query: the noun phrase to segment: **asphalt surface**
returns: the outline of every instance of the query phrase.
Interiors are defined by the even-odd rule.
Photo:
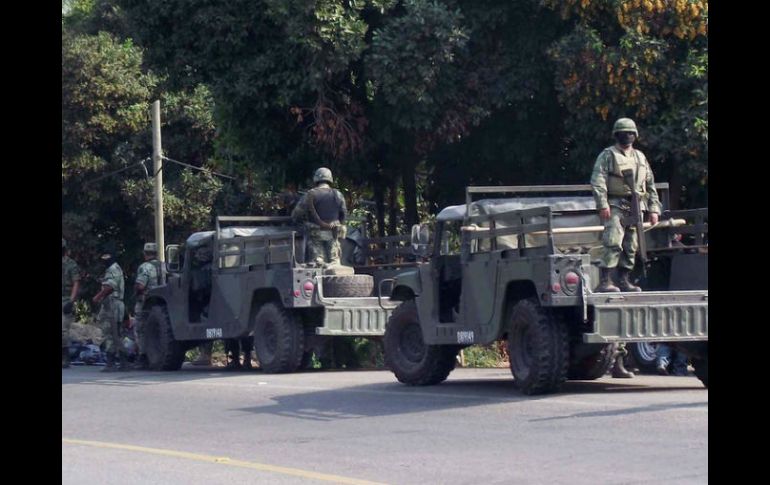
[[[140,483],[227,484],[265,483],[520,484],[558,483],[581,484],[704,484],[708,482],[708,392],[695,377],[638,376],[627,381],[605,377],[595,381],[568,381],[558,395],[528,397],[515,390],[508,369],[456,369],[445,383],[427,388],[401,385],[389,371],[319,371],[285,375],[264,374],[260,372],[226,372],[221,369],[185,366],[180,372],[99,373],[100,367],[76,367],[62,370],[62,484],[136,484]]]

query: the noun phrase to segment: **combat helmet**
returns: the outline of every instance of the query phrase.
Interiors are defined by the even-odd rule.
[[[638,138],[638,133],[637,128],[635,123],[632,119],[628,118],[619,118],[615,123],[613,127],[613,135],[618,132],[633,132]]]
[[[321,167],[314,172],[313,179],[314,184],[317,184],[321,182],[326,182],[330,184],[334,183],[331,170],[325,167]]]

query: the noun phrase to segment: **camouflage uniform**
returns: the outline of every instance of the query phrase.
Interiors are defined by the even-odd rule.
[[[619,144],[608,147],[599,154],[595,163],[591,179],[592,188],[597,210],[609,209],[609,218],[605,221],[602,239],[603,250],[600,259],[600,283],[596,292],[641,291],[641,288],[632,284],[629,279],[629,274],[634,267],[638,243],[636,226],[627,224],[627,219],[631,212],[632,196],[635,191],[639,196],[641,210],[660,214],[660,204],[654,184],[653,173],[643,153],[632,146],[638,135],[635,122],[627,118],[620,118],[615,122],[613,133]],[[618,378],[632,378],[635,374],[625,369],[623,359],[628,352],[624,343],[619,344],[611,376]],[[619,286],[615,286],[612,281],[611,270],[617,267],[619,276]],[[622,172],[631,170],[633,186],[628,185]],[[628,146],[628,156],[620,147]]]
[[[638,245],[635,226],[624,225],[623,218],[630,214],[631,187],[626,186],[620,170],[632,169],[635,182],[635,190],[641,195],[642,209],[651,212],[660,213],[660,203],[654,184],[653,174],[644,154],[640,151],[632,148],[630,156],[626,156],[617,146],[611,146],[602,151],[596,160],[591,179],[597,210],[610,207],[610,218],[604,222],[602,241],[604,248],[600,261],[600,268],[613,268],[617,266],[628,269],[633,269]]]
[[[145,316],[143,310],[146,292],[150,289],[154,288],[160,285],[160,264],[158,260],[154,258],[141,264],[138,269],[135,284],[140,284],[145,288],[144,292],[137,294],[134,310],[135,320],[135,331],[140,350],[143,354],[145,348],[144,335],[144,327],[143,320]]]
[[[340,242],[345,236],[345,227],[343,223],[347,214],[346,204],[343,196],[340,191],[330,187],[329,183],[333,182],[329,169],[321,168],[316,171],[314,178],[317,187],[310,190],[299,202],[291,214],[293,219],[304,224],[308,240],[305,261],[320,266],[341,265],[341,246]],[[328,227],[322,227],[323,223]]]
[[[71,302],[71,295],[72,289],[76,282],[80,280],[80,271],[76,262],[68,256],[62,256],[62,332],[61,343],[62,347],[69,347],[70,343],[69,338],[69,334],[73,318],[73,313],[64,314],[64,306]]]
[[[125,312],[125,306],[123,301],[125,288],[124,274],[117,261],[107,268],[101,280],[101,285],[111,287],[113,291],[102,300],[101,304],[101,308],[97,318],[100,327],[104,336],[105,352],[108,354],[125,354],[120,337],[121,332],[120,330]]]

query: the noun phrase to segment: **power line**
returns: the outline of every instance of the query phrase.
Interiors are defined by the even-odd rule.
[[[205,168],[199,167],[182,162],[169,158],[165,156],[162,156],[163,159],[177,164],[197,170],[205,172],[222,177],[228,178],[233,180],[237,180],[235,177],[219,173]]]
[[[151,160],[151,156],[140,161],[114,171],[102,175],[94,179],[84,182],[84,186],[86,186],[130,169],[138,165],[141,165],[145,172],[146,177],[150,178],[145,162]],[[235,177],[213,171],[205,168],[199,167],[163,156],[162,157],[163,159],[173,163],[193,169],[233,180],[237,180]],[[154,172],[152,177],[155,178],[163,167],[161,166],[158,172]]]
[[[146,166],[144,164],[145,162],[150,160],[152,158],[148,157],[147,158],[117,170],[108,173],[91,180],[84,182],[83,186],[86,186],[116,174],[130,169],[138,165],[142,165],[144,169],[146,175],[149,176]]]

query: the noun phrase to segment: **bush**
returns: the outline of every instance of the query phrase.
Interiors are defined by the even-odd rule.
[[[508,356],[503,342],[496,342],[487,346],[476,345],[463,349],[464,367],[473,368],[491,368],[504,367],[508,365]]]

